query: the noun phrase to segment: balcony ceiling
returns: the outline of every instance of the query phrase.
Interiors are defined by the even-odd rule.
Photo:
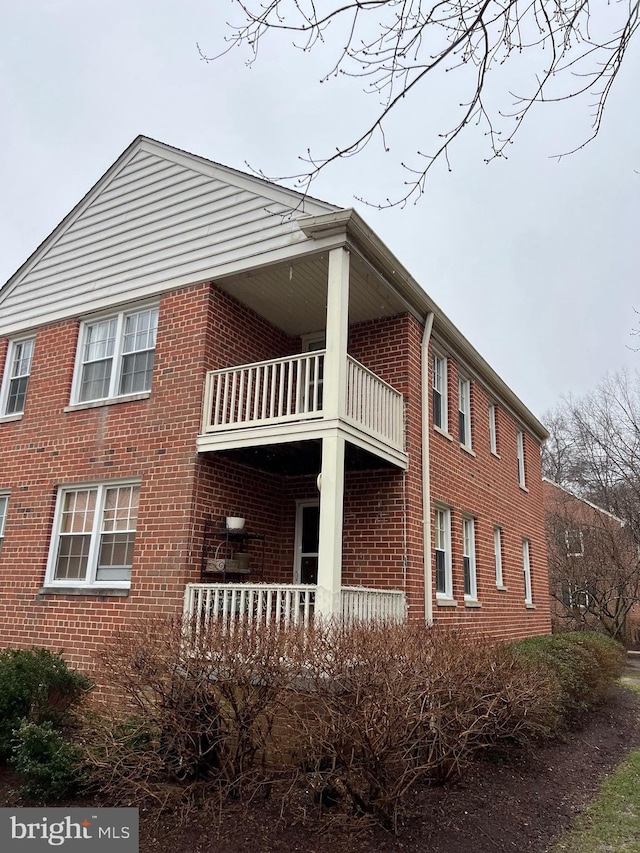
[[[267,267],[240,275],[217,280],[216,285],[262,316],[273,325],[291,336],[298,336],[326,328],[326,304],[328,257],[327,252],[280,265]],[[352,253],[350,268],[350,290],[349,323],[361,322],[399,314],[407,310],[406,305],[390,286],[365,260]]]

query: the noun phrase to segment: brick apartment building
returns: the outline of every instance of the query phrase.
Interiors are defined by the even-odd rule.
[[[46,644],[82,665],[118,624],[151,612],[305,621],[314,613],[404,617],[460,626],[504,638],[549,632],[550,616],[540,457],[545,429],[440,310],[354,210],[335,207],[139,136],[0,291],[0,646]],[[244,529],[228,533],[225,518],[244,517]]]

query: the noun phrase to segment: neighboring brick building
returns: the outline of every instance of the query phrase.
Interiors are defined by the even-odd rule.
[[[640,615],[636,600],[640,592],[640,577],[638,550],[623,520],[601,507],[574,494],[562,486],[543,477],[543,493],[545,506],[549,561],[552,622],[554,631],[588,629],[605,631],[620,640],[637,643],[639,639]]]
[[[342,210],[140,136],[0,291],[0,644],[55,646],[81,664],[120,622],[149,613],[195,612],[204,616],[230,611],[299,619],[315,612],[407,615],[509,638],[549,631],[550,619],[539,448],[546,431],[353,210]],[[241,536],[223,533],[226,516],[243,516],[247,524]]]

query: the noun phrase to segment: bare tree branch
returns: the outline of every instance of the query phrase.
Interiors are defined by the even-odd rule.
[[[430,151],[417,146],[415,164],[401,162],[408,176],[400,193],[376,207],[402,206],[421,197],[429,171],[441,158],[449,165],[450,148],[467,126],[474,124],[483,127],[490,147],[486,162],[503,156],[534,104],[559,102],[589,94],[593,96],[591,132],[573,151],[583,147],[597,135],[602,123],[605,106],[628,47],[640,24],[640,0],[622,0],[596,5],[586,0],[398,0],[326,0],[320,8],[313,0],[234,0],[244,19],[239,25],[229,24],[226,49],[215,56],[200,55],[209,62],[236,48],[249,48],[249,64],[256,62],[261,41],[280,32],[290,35],[296,48],[308,53],[320,44],[334,48],[335,58],[322,81],[340,75],[366,82],[365,92],[381,97],[380,109],[370,123],[330,154],[319,156],[310,152],[300,158],[303,170],[277,179],[294,181],[305,194],[318,174],[337,161],[358,154],[378,136],[387,152],[386,125],[410,97],[419,106],[419,97],[438,95],[442,72],[448,72],[447,80],[455,79],[458,114],[452,126],[438,133],[441,141]],[[501,107],[499,81],[505,67],[513,77],[521,70],[534,67],[535,84],[526,91],[511,94],[515,102],[506,109]],[[507,123],[505,130],[498,129],[499,123]]]

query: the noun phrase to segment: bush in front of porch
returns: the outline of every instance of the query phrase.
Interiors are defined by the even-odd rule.
[[[221,620],[207,626],[150,620],[120,631],[102,653],[103,677],[110,687],[86,735],[88,760],[111,803],[180,807],[183,814],[195,805],[212,804],[221,815],[228,801],[269,794],[282,796],[284,817],[315,813],[372,819],[393,830],[397,824],[413,786],[424,783],[439,784],[460,778],[476,757],[490,749],[523,744],[559,733],[571,708],[562,700],[563,680],[544,657],[512,646],[414,624],[355,623],[349,625],[317,621],[306,630]],[[592,665],[580,668],[584,654],[566,655],[573,700],[595,701],[615,668],[611,663],[618,652],[612,648],[593,656]]]

